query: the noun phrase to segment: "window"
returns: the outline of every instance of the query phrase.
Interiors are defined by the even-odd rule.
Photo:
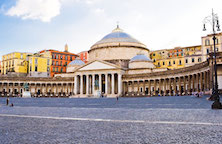
[[[23,54],[21,54],[21,59],[23,59]]]
[[[156,62],[155,58],[153,61]]]
[[[67,54],[65,57],[65,60],[68,60]]]
[[[62,66],[62,61],[60,61],[60,66]]]
[[[60,59],[62,60],[63,59],[63,55],[60,55]]]
[[[52,56],[52,59],[54,59],[54,53]]]
[[[181,56],[183,56],[183,53],[181,53]]]
[[[205,40],[205,45],[208,46],[210,45],[210,40],[208,39]]]
[[[155,53],[153,53],[153,56],[155,56]]]
[[[169,61],[169,67],[171,65],[171,61]]]
[[[175,64],[175,61],[173,61],[173,64]]]
[[[182,63],[180,59],[179,61],[179,65],[182,65]]]
[[[56,69],[57,73],[58,71],[58,66]]]
[[[158,66],[160,66],[160,62],[158,62]]]
[[[201,62],[201,58],[198,58],[198,62]]]
[[[57,60],[56,63],[57,67],[59,65]]]
[[[50,61],[48,58],[47,63],[48,66],[50,62]]]
[[[63,68],[61,68],[61,72],[63,72]]]
[[[192,57],[192,63],[196,62],[195,61],[194,57],[193,59]]]
[[[54,65],[54,61],[52,61],[52,65]]]
[[[67,62],[65,62],[65,66],[67,66]]]
[[[51,71],[50,70],[49,66],[48,68],[47,66],[47,72]]]
[[[185,62],[188,63],[188,59],[186,59]]]
[[[72,61],[72,56],[70,56],[70,61]]]
[[[39,71],[38,70],[37,66],[35,66],[35,72]]]
[[[165,62],[163,62],[163,65],[165,65]]]
[[[207,49],[207,54],[209,54],[209,49]]]
[[[59,59],[59,55],[57,53],[56,58],[57,59]]]
[[[53,72],[55,72],[55,67],[53,67]]]
[[[38,64],[38,60],[39,59],[35,58],[35,64]]]
[[[215,42],[216,46],[218,43],[218,39],[216,37]]]

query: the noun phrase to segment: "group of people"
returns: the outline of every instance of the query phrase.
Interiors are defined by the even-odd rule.
[[[192,92],[192,95],[198,98],[204,97],[203,96],[204,93],[202,92]]]

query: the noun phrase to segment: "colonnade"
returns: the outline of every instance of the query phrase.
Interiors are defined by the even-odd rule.
[[[126,96],[133,96],[150,95],[148,96],[159,95],[163,96],[170,95],[191,95],[193,91],[194,92],[198,92],[203,91],[203,92],[207,91],[211,89],[211,78],[210,71],[204,71],[206,72],[202,72],[190,75],[179,76],[164,78],[155,78],[139,80],[124,80],[123,83],[123,95]]]
[[[84,96],[106,96],[117,95],[121,95],[122,93],[122,75],[118,73],[99,73],[101,74],[96,74],[80,75],[76,75],[74,79],[75,86],[74,89],[74,93],[75,95]]]
[[[28,87],[28,91],[30,91],[31,95],[34,96],[70,96],[73,94],[74,84],[75,83],[65,82],[56,82],[52,83],[42,82],[16,82],[10,81],[12,82],[0,82],[0,96],[22,96],[22,95],[24,91],[24,86],[26,83]]]

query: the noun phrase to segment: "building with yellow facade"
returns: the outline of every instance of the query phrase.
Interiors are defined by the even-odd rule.
[[[213,36],[211,33],[210,35],[204,36],[202,38],[202,59],[203,61],[207,60],[208,57],[209,59],[209,53],[214,52],[213,40]],[[215,47],[217,52],[221,52],[222,50],[222,33],[218,33],[214,36],[216,37],[215,43]]]
[[[26,75],[28,71],[28,67],[27,69],[28,63],[26,60],[27,56],[32,54],[30,53],[14,52],[12,53],[10,53],[2,56],[2,67],[1,65],[2,69],[1,72],[3,75],[14,76],[26,76]]]
[[[48,51],[47,51],[43,53],[36,53],[28,57],[29,66],[28,67],[28,76],[31,77],[50,77],[50,68],[52,61],[51,57],[51,53]]]
[[[168,49],[153,51],[150,53],[150,57],[153,61],[155,66],[158,68],[177,69],[182,68],[196,64],[202,62],[201,57],[201,47],[199,44],[198,46],[182,47],[176,47],[173,49]]]

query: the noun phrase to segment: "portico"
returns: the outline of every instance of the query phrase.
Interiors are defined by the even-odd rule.
[[[125,72],[123,69],[117,66],[107,62],[96,60],[95,60],[77,69],[74,73],[74,88],[75,86],[74,93],[74,97],[99,97],[103,95],[103,96],[112,97],[119,96],[123,93],[122,86],[122,76]]]

